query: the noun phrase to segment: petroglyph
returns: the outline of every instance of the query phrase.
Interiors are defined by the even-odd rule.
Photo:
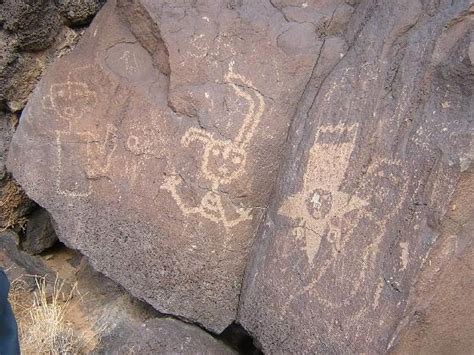
[[[138,67],[138,63],[135,54],[127,50],[125,50],[120,58],[123,62],[125,67],[125,69],[130,75],[134,75],[137,71]]]
[[[251,219],[250,209],[235,209],[236,217],[229,217],[225,210],[223,201],[218,191],[220,186],[229,184],[244,173],[248,156],[247,151],[248,146],[262,118],[265,107],[263,96],[254,88],[252,83],[241,75],[234,72],[233,67],[233,61],[229,65],[229,70],[225,77],[225,82],[231,87],[235,94],[243,100],[248,106],[242,125],[234,141],[230,140],[217,139],[211,132],[198,128],[191,128],[183,135],[181,142],[185,147],[189,147],[194,143],[200,143],[203,148],[200,170],[206,179],[210,181],[211,186],[210,191],[205,194],[198,206],[188,208],[177,192],[177,188],[182,181],[175,176],[169,176],[161,188],[169,191],[180,209],[185,214],[198,214],[216,223],[222,223],[227,230],[243,221]]]
[[[178,186],[182,183],[182,179],[179,176],[173,175],[168,177],[161,188],[169,191],[182,212],[185,214],[198,214],[218,224],[222,223],[227,230],[246,220],[251,219],[250,213],[252,209],[239,208],[241,209],[234,209],[233,215],[238,215],[236,216],[229,217],[226,213],[222,197],[216,192],[211,190],[212,191],[207,192],[201,200],[199,205],[194,207],[188,207],[179,194],[177,190]]]
[[[316,135],[315,142],[310,152],[307,168],[303,178],[303,187],[301,191],[292,196],[281,206],[279,213],[296,221],[293,227],[293,234],[295,238],[304,238],[305,250],[310,265],[319,250],[322,238],[326,236],[337,253],[341,246],[340,218],[345,214],[353,210],[357,210],[368,203],[359,198],[345,193],[340,190],[355,142],[357,131],[357,125],[346,126],[341,123],[337,125],[322,127]],[[334,140],[335,137],[341,137],[341,140]]]
[[[86,114],[90,113],[97,103],[96,93],[90,89],[86,83],[71,81],[70,75],[65,83],[55,83],[50,86],[49,94],[44,97],[42,103],[45,110],[53,113],[66,123],[66,128],[55,130],[56,140],[57,172],[55,185],[57,194],[72,197],[88,197],[92,192],[92,187],[90,179],[105,176],[110,169],[112,156],[116,148],[117,142],[116,128],[112,125],[107,125],[104,139],[95,134],[79,128],[80,123]],[[80,161],[78,157],[86,157],[84,161]]]
[[[132,157],[123,159],[124,163],[124,168],[125,174],[131,187],[135,185],[142,171],[147,165],[149,160],[153,158],[160,159],[164,153],[162,148],[165,144],[163,137],[160,133],[159,127],[152,123],[151,125],[145,125],[137,127],[133,125],[129,128],[129,133],[127,138],[125,141],[125,149],[132,153]],[[150,118],[150,123],[161,119],[161,116],[153,111]]]
[[[289,305],[304,294],[309,294],[327,308],[338,308],[348,304],[351,298],[360,292],[368,273],[374,268],[381,241],[386,230],[386,224],[400,209],[403,202],[398,196],[406,196],[407,184],[401,162],[397,160],[374,160],[367,170],[366,178],[357,191],[350,195],[340,190],[354,146],[358,125],[346,126],[339,124],[321,128],[316,135],[315,142],[310,152],[306,171],[303,178],[303,188],[282,204],[279,213],[293,220],[292,235],[297,239],[303,238],[307,260],[315,272],[310,283],[291,296],[283,307],[285,313]],[[357,236],[356,229],[361,221],[371,225],[370,232],[373,236],[364,247],[356,249],[353,238]],[[334,280],[334,284],[339,284],[347,292],[334,301],[331,289],[318,288],[318,285],[327,274],[329,279],[338,275],[339,281]],[[385,218],[381,219],[374,216],[372,203],[382,207],[387,200],[396,202],[387,209]],[[370,190],[376,200],[370,202],[360,197],[366,195]],[[323,241],[327,247],[320,257],[316,257]],[[381,288],[373,292],[376,299],[380,296]],[[347,263],[354,263],[353,270],[347,270]]]
[[[206,39],[206,35],[204,34],[200,34],[198,35],[193,35],[192,39],[191,40],[191,44],[195,51],[189,53],[191,56],[200,59],[206,57],[209,51],[209,46]]]
[[[137,43],[120,42],[108,48],[105,58],[104,69],[109,70],[116,74],[133,82],[147,81],[153,71],[153,64],[149,53]]]
[[[350,300],[360,292],[367,290],[361,288],[365,283],[368,273],[374,270],[381,242],[386,232],[387,223],[400,211],[404,196],[407,196],[408,182],[406,178],[406,173],[403,169],[403,164],[398,160],[375,160],[367,170],[367,177],[361,185],[360,189],[366,193],[372,193],[376,198],[362,205],[355,219],[348,221],[356,227],[360,222],[370,225],[371,240],[370,238],[365,247],[355,248],[351,240],[357,236],[353,227],[345,231],[345,237],[341,239],[341,249],[337,250],[333,248],[329,256],[322,260],[317,272],[311,283],[304,288],[304,292],[310,292],[325,306],[331,308],[338,308],[349,304]],[[346,271],[348,275],[341,274],[341,280],[348,292],[337,300],[333,300],[332,292],[328,291],[325,295],[316,287],[325,275],[339,275],[342,271],[349,255],[356,266],[350,271]],[[386,208],[384,218],[374,216],[374,206]],[[381,290],[375,290],[372,297],[377,298]],[[367,310],[359,310],[358,317]],[[393,201],[392,205],[388,206],[386,201]]]
[[[74,82],[69,80],[64,83],[52,84],[49,91],[50,94],[43,98],[43,108],[54,112],[58,116],[67,121],[69,127],[67,131],[70,131],[72,122],[74,121],[82,119],[85,113],[95,106],[97,102],[96,93],[90,90],[87,84],[79,82]]]
[[[400,269],[401,271],[406,269],[408,265],[409,259],[409,248],[408,250],[409,245],[408,242],[400,242],[401,253],[400,258],[401,263],[401,267]]]

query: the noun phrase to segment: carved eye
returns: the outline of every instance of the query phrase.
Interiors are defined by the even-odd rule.
[[[64,114],[71,116],[75,114],[75,110],[73,108],[69,107],[67,107],[64,112],[66,113]]]
[[[239,156],[235,156],[232,158],[232,162],[235,164],[240,164],[241,162],[241,158]]]

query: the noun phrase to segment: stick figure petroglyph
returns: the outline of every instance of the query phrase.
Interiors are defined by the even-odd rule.
[[[129,50],[125,50],[122,55],[119,59],[123,61],[125,68],[128,73],[132,75],[136,73],[138,69],[138,65],[137,60],[135,54],[130,52]]]
[[[57,173],[55,182],[57,194],[71,197],[88,197],[92,191],[90,179],[106,175],[111,165],[111,159],[116,147],[116,128],[112,125],[107,126],[104,139],[86,130],[80,128],[81,120],[94,109],[97,103],[96,93],[85,83],[71,80],[69,75],[66,82],[52,84],[49,89],[49,95],[44,97],[42,103],[44,109],[55,114],[59,118],[63,120],[60,125],[65,123],[66,126],[55,131],[56,135]]]
[[[179,195],[177,188],[183,181],[178,175],[168,176],[161,188],[170,192],[183,214],[198,214],[216,223],[222,223],[227,230],[243,221],[251,219],[250,213],[252,209],[233,208],[234,216],[230,216],[225,207],[224,202],[218,191],[221,186],[232,182],[244,173],[247,160],[247,148],[262,117],[265,107],[263,96],[254,88],[252,83],[241,75],[234,72],[233,67],[233,61],[229,66],[229,71],[225,76],[225,81],[232,89],[237,96],[247,103],[248,108],[235,140],[217,139],[211,132],[198,128],[191,128],[183,135],[181,142],[185,147],[189,147],[194,143],[201,143],[203,150],[201,161],[201,172],[211,184],[211,188],[204,196],[198,206],[192,207],[187,206]]]

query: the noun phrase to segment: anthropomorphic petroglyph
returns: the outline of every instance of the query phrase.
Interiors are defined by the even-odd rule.
[[[317,133],[314,145],[310,152],[307,169],[303,179],[303,189],[291,197],[281,206],[279,213],[296,220],[293,229],[293,235],[297,238],[304,238],[305,249],[308,260],[311,265],[319,249],[322,238],[326,237],[335,251],[340,250],[341,245],[340,219],[348,212],[359,209],[367,203],[356,196],[352,196],[340,190],[355,142],[357,131],[357,125],[346,126],[341,123],[337,125],[322,127]]]
[[[289,198],[280,209],[280,214],[288,217],[294,222],[293,235],[297,238],[304,238],[306,255],[309,269],[314,271],[310,282],[299,291],[291,295],[283,308],[285,310],[300,297],[306,294],[315,299],[323,306],[330,308],[338,308],[349,304],[350,300],[361,291],[368,274],[374,269],[381,241],[386,231],[386,225],[400,210],[403,202],[398,196],[406,196],[407,183],[401,162],[397,160],[373,160],[367,170],[365,177],[357,190],[351,195],[341,191],[349,161],[355,142],[357,125],[348,126],[340,125],[324,127],[317,133],[315,143],[311,149],[302,190]],[[322,282],[327,286],[330,278],[334,287],[346,291],[335,300],[333,287],[317,287]],[[359,223],[363,223],[367,229],[367,235],[362,240],[357,238]],[[375,218],[373,211],[374,206],[381,208],[386,205],[384,218]],[[324,240],[326,248],[322,254],[317,254]],[[378,299],[381,291],[374,290],[374,297]],[[359,196],[373,196],[370,201]],[[361,310],[356,316],[362,314],[365,310]],[[392,203],[387,207],[387,200]]]
[[[49,94],[43,98],[43,108],[56,116],[63,121],[58,124],[64,127],[56,130],[56,145],[57,163],[56,192],[61,195],[72,197],[88,197],[92,192],[90,179],[105,176],[110,168],[112,156],[116,148],[116,128],[112,125],[107,125],[105,136],[102,140],[98,135],[80,128],[80,123],[86,114],[90,114],[98,102],[96,94],[85,82],[72,81],[69,76],[67,82],[51,84]]]
[[[128,135],[125,141],[125,148],[130,154],[122,158],[124,165],[124,171],[130,187],[134,186],[146,167],[149,163],[149,160],[153,158],[160,159],[165,155],[163,148],[166,144],[160,132],[160,128],[157,122],[161,122],[162,118],[160,114],[156,112],[150,112],[150,116],[146,123],[141,123],[138,125],[133,122],[125,128],[122,125],[122,129],[128,130]]]
[[[216,223],[222,223],[226,230],[245,220],[251,219],[250,209],[234,209],[231,217],[226,210],[223,200],[218,191],[220,186],[228,184],[244,174],[248,156],[247,151],[248,146],[261,120],[265,107],[263,96],[254,88],[252,83],[242,76],[233,71],[233,61],[229,66],[229,71],[225,76],[225,82],[231,87],[235,94],[245,102],[248,106],[243,122],[234,140],[225,140],[216,138],[213,134],[205,130],[197,128],[190,128],[183,136],[180,143],[189,148],[192,144],[199,143],[203,148],[200,171],[211,184],[210,189],[204,196],[198,206],[191,207],[186,205],[179,195],[177,188],[183,181],[175,175],[169,176],[161,188],[169,191],[181,210],[185,214],[198,214]]]
[[[134,75],[138,69],[138,65],[137,60],[135,54],[127,50],[125,50],[120,58],[123,62],[125,67],[125,69],[129,74]]]

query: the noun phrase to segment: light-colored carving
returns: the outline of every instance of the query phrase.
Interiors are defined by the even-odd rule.
[[[333,249],[330,257],[325,260],[310,284],[304,288],[304,292],[313,292],[321,304],[333,309],[348,305],[353,297],[363,290],[362,286],[366,284],[366,279],[369,273],[374,270],[381,242],[386,232],[387,223],[400,211],[403,202],[403,198],[407,193],[407,182],[404,176],[403,166],[399,160],[383,159],[372,162],[367,171],[367,178],[361,185],[361,189],[364,189],[373,196],[372,201],[378,206],[386,206],[383,218],[377,217],[373,214],[373,210],[369,203],[365,203],[359,211],[357,217],[349,222],[356,227],[362,221],[371,225],[371,241],[359,250],[351,249],[349,242],[355,237],[353,228],[347,232],[347,237],[342,240],[341,249],[338,253]],[[348,278],[345,282],[351,290],[334,302],[331,295],[324,296],[318,290],[317,286],[322,277],[330,270],[336,275],[340,266],[344,263],[344,258],[359,254],[359,261],[356,276]],[[385,180],[390,187],[380,183],[374,190],[371,179],[378,179]],[[377,306],[379,302],[378,298],[381,291],[376,290],[372,296],[377,299]],[[361,316],[366,310],[360,309],[357,316]],[[390,169],[395,169],[395,173]]]
[[[138,64],[137,59],[134,53],[127,50],[125,50],[119,59],[123,61],[125,68],[128,74],[133,75],[137,72],[138,68]]]
[[[189,54],[193,57],[200,59],[204,58],[208,53],[209,49],[209,46],[207,42],[206,35],[204,34],[200,34],[198,35],[193,35],[191,41],[191,46],[196,50],[193,52],[189,52]]]
[[[229,71],[225,76],[225,82],[231,87],[235,94],[246,102],[248,106],[242,125],[234,141],[216,138],[211,132],[198,128],[191,128],[183,135],[181,142],[186,148],[195,143],[201,143],[203,150],[200,169],[205,178],[210,181],[211,186],[210,191],[205,194],[198,206],[194,207],[187,207],[177,191],[181,180],[175,176],[169,176],[161,188],[170,192],[183,214],[198,214],[216,223],[222,223],[226,230],[246,220],[251,219],[250,209],[233,209],[237,217],[229,217],[225,210],[222,199],[218,191],[220,186],[229,184],[244,173],[247,160],[247,148],[262,118],[265,107],[263,96],[254,88],[252,83],[241,75],[234,72],[233,67],[233,61],[229,66]]]
[[[340,219],[348,212],[359,209],[368,203],[356,196],[350,195],[340,190],[355,142],[357,130],[357,125],[346,126],[342,123],[337,125],[322,127],[316,134],[315,143],[310,151],[308,164],[303,179],[303,187],[301,191],[295,194],[285,201],[281,207],[279,213],[295,220],[296,224],[293,228],[293,236],[304,239],[306,253],[309,263],[312,263],[319,249],[322,237],[327,236],[328,240],[332,245],[335,252],[339,251],[341,247]],[[338,141],[327,141],[331,139],[342,139]]]
[[[401,253],[400,258],[401,265],[400,270],[402,271],[406,269],[408,265],[409,259],[409,251],[408,246],[409,248],[409,243],[407,242],[400,242]]]
[[[284,313],[293,301],[305,294],[310,294],[322,305],[332,309],[347,305],[356,294],[361,291],[369,272],[374,269],[381,241],[386,230],[386,225],[401,208],[403,201],[400,196],[407,194],[407,182],[404,176],[403,166],[399,160],[374,160],[367,169],[366,176],[358,188],[366,192],[366,198],[362,199],[358,190],[352,196],[340,190],[345,177],[350,157],[354,147],[357,130],[357,125],[346,126],[339,124],[321,128],[316,136],[315,142],[310,152],[307,167],[303,179],[303,188],[282,204],[279,213],[293,220],[292,235],[298,239],[303,238],[309,268],[315,270],[315,274],[307,285],[291,295],[283,306]],[[347,292],[338,295],[337,301],[333,299],[334,294],[318,286],[322,278],[329,273],[339,278],[333,281],[341,286]],[[354,240],[357,236],[355,229],[361,221],[371,225],[371,240],[365,245],[361,242],[360,249],[354,250]],[[376,218],[373,213],[371,204],[373,200],[379,205],[391,203],[386,209],[384,218]],[[374,295],[377,306],[383,285],[379,284]],[[375,178],[385,182],[375,189],[370,188]],[[317,257],[323,239],[327,246],[321,256]],[[349,264],[352,269],[347,276],[343,271]],[[361,316],[365,311],[360,309],[353,316]],[[393,198],[394,190],[398,194]]]
[[[110,168],[112,156],[116,148],[116,128],[112,125],[108,125],[106,131],[104,139],[88,131],[81,130],[78,124],[97,104],[96,93],[89,89],[88,85],[82,82],[72,81],[69,76],[65,83],[58,83],[50,85],[49,94],[44,97],[42,103],[44,109],[53,113],[60,118],[67,124],[65,128],[56,130],[56,155],[57,159],[56,192],[60,195],[71,197],[87,197],[93,192],[90,179],[106,175]],[[64,163],[73,164],[78,166],[82,163],[64,155],[64,146],[68,144],[78,144],[78,147],[85,146],[85,160],[81,167],[87,176],[69,176],[68,182],[70,186],[66,186]]]
[[[225,212],[225,210],[221,196],[216,191],[208,191],[201,200],[199,205],[192,207],[187,206],[178,193],[177,188],[182,182],[182,180],[179,176],[173,175],[168,177],[161,188],[169,191],[182,212],[185,214],[198,214],[218,224],[222,223],[226,229],[232,228],[243,221],[250,219],[250,214],[251,210],[242,208],[234,210],[238,217],[228,217]]]

